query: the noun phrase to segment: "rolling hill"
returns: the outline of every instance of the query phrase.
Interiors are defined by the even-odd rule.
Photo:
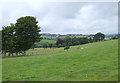
[[[72,46],[68,51],[63,48],[45,48],[47,49],[41,48],[37,48],[33,50],[31,49],[27,51],[27,55],[30,55],[28,56],[8,57],[3,57],[2,62],[2,76],[3,74],[2,80],[5,81],[117,81],[118,79],[118,40],[109,40],[111,41],[107,41],[92,43],[76,46]]]

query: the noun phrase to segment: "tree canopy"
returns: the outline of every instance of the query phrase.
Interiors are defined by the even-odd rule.
[[[15,31],[16,33],[15,34],[18,40],[17,40],[20,45],[21,50],[24,51],[28,50],[31,46],[33,46],[35,42],[40,41],[40,36],[39,31],[40,33],[40,27],[38,27],[37,23],[39,22],[35,20],[37,19],[35,17],[27,16],[26,17],[22,17],[18,19],[17,18],[17,23],[15,25]]]
[[[13,53],[15,52],[14,47],[14,25],[10,25],[12,26],[3,27],[2,30],[2,52],[6,54],[6,52]]]
[[[23,52],[23,50],[25,54],[25,51],[31,48],[34,44],[36,42],[40,41],[41,37],[39,36],[42,36],[38,33],[40,32],[40,28],[37,24],[38,22],[35,17],[29,16],[27,16],[25,17],[18,18],[16,24],[15,22],[15,26],[14,24],[10,24],[12,25],[10,26],[3,27],[2,32],[2,40],[3,38],[2,43],[2,47],[3,47],[2,49],[5,54],[7,52],[12,53],[16,53]]]
[[[104,40],[105,36],[103,33],[98,33],[96,34],[95,34],[93,38],[95,42],[96,41],[100,41]]]

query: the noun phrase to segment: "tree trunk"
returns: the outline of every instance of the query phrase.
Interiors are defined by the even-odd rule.
[[[26,51],[24,51],[23,50],[22,55],[26,55]]]
[[[26,55],[26,51],[24,51],[24,55]]]
[[[7,55],[10,56],[10,53]]]
[[[18,56],[18,53],[16,53],[16,56]]]
[[[4,56],[6,56],[6,52],[5,51]]]
[[[13,54],[12,52],[12,56],[15,56]]]
[[[24,52],[22,50],[22,55],[24,55]]]

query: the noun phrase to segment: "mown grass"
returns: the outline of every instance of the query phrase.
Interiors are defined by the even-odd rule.
[[[32,55],[34,56],[16,57],[9,58],[4,57],[2,61],[3,63],[2,68],[2,72],[3,78],[2,76],[3,81],[117,81],[118,79],[118,40],[110,40],[112,41],[107,41],[101,42],[91,43],[83,45],[75,46],[71,47],[68,51],[64,50],[64,48],[50,48],[45,49],[41,48],[38,48],[33,50],[29,50],[27,51],[27,55]]]

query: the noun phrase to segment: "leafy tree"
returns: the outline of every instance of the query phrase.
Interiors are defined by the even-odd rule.
[[[57,47],[57,45],[55,44],[51,45],[54,47]]]
[[[78,41],[76,41],[72,44],[75,45],[79,45],[81,43]]]
[[[56,44],[57,45],[65,43],[64,42],[62,39],[58,38]]]
[[[91,44],[93,41],[93,40],[90,36],[89,41]]]
[[[0,51],[2,51],[2,30],[0,30]]]
[[[60,44],[56,46],[59,48],[63,46]]]
[[[14,32],[14,25],[11,24],[11,26],[3,27],[2,30],[2,52],[6,55],[7,52],[9,52],[9,57],[11,53],[13,55],[14,52],[15,54],[15,48],[14,43],[15,45],[14,39],[15,41]]]
[[[84,38],[80,38],[80,44],[85,44],[89,42],[88,38],[86,37],[82,37]]]
[[[65,43],[68,44],[70,41],[71,43],[71,38],[68,36],[64,38]]]
[[[34,44],[31,48],[33,51],[36,46],[36,44]]]
[[[48,46],[47,42],[46,44],[45,42],[43,45],[43,48],[47,48]]]
[[[112,40],[117,39],[119,38],[115,36],[111,38],[114,39]]]
[[[103,33],[98,33],[96,34],[95,34],[93,38],[95,42],[96,41],[100,41],[104,40],[105,36]]]
[[[7,29],[6,27],[2,27],[2,55],[4,52],[4,56],[6,56],[7,50],[7,45],[8,43],[7,42],[8,40],[7,37],[8,39],[7,32],[6,28]]]
[[[72,42],[69,42],[68,45],[71,46],[73,45]]]
[[[52,48],[52,45],[54,44],[50,43],[49,44],[49,48]]]
[[[64,47],[68,44],[65,43],[63,43],[62,46]]]
[[[73,43],[78,40],[77,39],[76,36],[75,38],[74,36],[71,40],[72,44]]]
[[[25,55],[25,51],[31,48],[34,44],[36,42],[40,41],[40,36],[42,35],[39,34],[40,30],[40,26],[39,28],[37,24],[39,22],[35,20],[37,19],[36,18],[31,16],[25,16],[27,17],[22,17],[18,19],[17,20],[16,24],[15,25],[15,37],[17,38],[16,42],[17,40],[17,44],[19,44],[19,49],[22,49],[20,50],[24,52],[24,56]]]
[[[67,46],[64,47],[64,50],[67,50],[71,47],[67,45]]]

